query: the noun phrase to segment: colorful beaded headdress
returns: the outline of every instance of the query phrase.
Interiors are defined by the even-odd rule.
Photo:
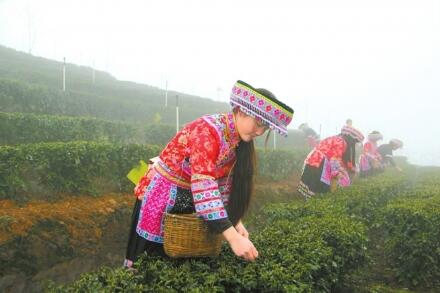
[[[287,136],[287,125],[291,122],[294,110],[278,100],[268,96],[244,82],[239,80],[233,87],[230,99],[230,103],[233,108],[239,107],[241,111],[249,115],[266,124],[270,128],[276,131],[282,135]]]
[[[346,125],[342,128],[341,133],[341,134],[350,136],[351,137],[358,142],[362,142],[364,139],[364,135],[358,130],[353,127]]]

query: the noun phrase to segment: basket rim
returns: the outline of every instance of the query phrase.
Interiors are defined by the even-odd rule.
[[[165,215],[165,217],[180,218],[184,219],[188,219],[203,220],[203,218],[198,216],[196,213],[186,214],[174,214],[166,212]]]

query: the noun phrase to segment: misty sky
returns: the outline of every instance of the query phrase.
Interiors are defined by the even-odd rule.
[[[335,134],[347,118],[352,118],[355,125],[366,134],[373,130],[382,131],[386,141],[394,137],[402,139],[406,145],[396,155],[405,155],[414,163],[440,165],[440,0],[354,1],[244,1],[236,0],[208,1],[173,0],[150,1],[130,1],[0,0],[0,44],[39,56],[60,60],[65,56],[68,62],[91,66],[108,71],[118,79],[135,81],[164,88],[166,79],[170,89],[226,102],[235,79],[241,79],[256,87],[265,87],[294,108],[295,115],[291,128],[296,128],[303,122],[307,122],[324,137]]]

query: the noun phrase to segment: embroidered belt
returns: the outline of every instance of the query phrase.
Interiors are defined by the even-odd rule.
[[[172,183],[173,183],[182,188],[189,189],[191,188],[191,183],[184,178],[180,176],[177,174],[172,170],[161,160],[158,161],[158,162],[154,164],[154,168],[156,172],[157,172],[161,175],[166,178]]]

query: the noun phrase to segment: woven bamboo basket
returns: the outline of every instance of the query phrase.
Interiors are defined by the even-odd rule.
[[[182,257],[203,257],[218,256],[220,252],[222,243],[222,234],[217,234],[209,233],[207,226],[203,219],[198,218],[196,214],[171,214],[167,213],[165,216],[164,231],[164,248],[165,252],[168,256],[177,258]]]

